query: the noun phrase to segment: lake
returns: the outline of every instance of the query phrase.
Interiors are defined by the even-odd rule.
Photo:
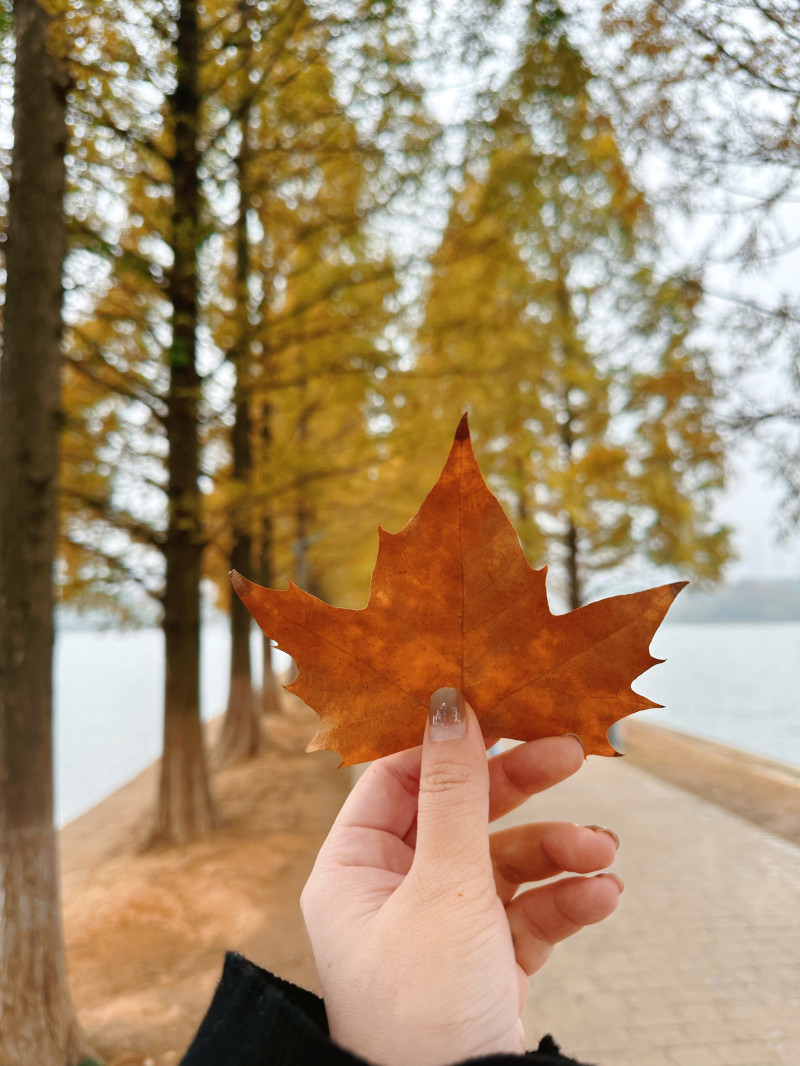
[[[641,712],[641,719],[722,743],[800,767],[800,623],[677,624],[664,624],[651,644],[652,654],[667,661],[651,669],[633,685],[636,690],[665,705],[663,709]]]
[[[642,711],[641,719],[714,740],[800,767],[800,623],[695,625],[665,624],[653,640],[652,653],[668,660],[642,676],[633,687],[666,706],[662,710]],[[57,824],[64,825],[159,758],[161,744],[163,668],[162,634],[157,630],[110,633],[67,630],[59,633],[56,643],[55,758]],[[224,710],[227,693],[229,637],[225,624],[212,623],[203,629],[202,717],[211,718]],[[255,661],[259,659],[260,634],[252,635]]]
[[[164,669],[162,632],[157,628],[118,633],[89,630],[66,630],[58,632],[55,649],[55,678],[54,741],[56,825],[62,826],[97,803],[157,759],[161,754]],[[223,712],[227,701],[230,643],[229,631],[225,623],[209,623],[202,628],[201,713],[206,720]],[[260,667],[261,635],[254,631],[252,638],[253,661]],[[282,652],[274,651],[274,665],[280,672],[291,662]]]

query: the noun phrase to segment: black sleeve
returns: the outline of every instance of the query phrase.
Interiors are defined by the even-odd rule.
[[[369,1066],[361,1058],[341,1048],[330,1040],[323,1000],[269,973],[235,953],[227,953],[222,976],[208,1011],[180,1066],[330,1066]],[[524,1058],[541,1066],[582,1066],[574,1060],[562,1056],[550,1036],[542,1040],[537,1052],[528,1052]],[[520,1066],[522,1056],[493,1055],[469,1060],[481,1066]]]

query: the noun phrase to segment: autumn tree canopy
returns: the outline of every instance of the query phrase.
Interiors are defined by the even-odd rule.
[[[699,286],[656,274],[657,236],[646,200],[625,164],[612,122],[592,98],[592,73],[566,33],[566,18],[547,3],[532,6],[520,62],[497,95],[492,119],[475,131],[441,244],[434,255],[423,323],[418,333],[414,417],[427,417],[426,439],[468,404],[489,481],[505,502],[533,559],[560,564],[567,598],[574,608],[584,601],[591,572],[616,568],[636,554],[700,577],[716,577],[728,554],[727,533],[713,521],[714,490],[722,485],[722,445],[711,420],[715,385],[709,354],[693,339]]]
[[[361,0],[219,0],[215,4],[66,3],[62,49],[68,75],[65,209],[70,231],[65,266],[63,403],[58,584],[64,600],[136,620],[164,621],[169,704],[196,707],[201,585],[219,608],[229,609],[226,572],[249,561],[263,585],[279,585],[287,579],[354,607],[363,601],[374,551],[374,526],[402,521],[414,489],[444,447],[453,421],[468,406],[481,462],[533,560],[550,559],[573,606],[592,594],[596,575],[641,560],[702,578],[715,578],[728,555],[727,532],[714,521],[713,505],[722,483],[722,446],[711,419],[720,393],[713,355],[698,337],[706,305],[703,273],[664,269],[659,220],[630,163],[634,124],[622,120],[623,77],[600,76],[571,28],[573,16],[552,0],[513,5],[474,0],[420,22],[414,3]],[[257,708],[253,692],[248,618],[233,610],[230,707],[253,709],[237,719],[237,751],[258,743]]]

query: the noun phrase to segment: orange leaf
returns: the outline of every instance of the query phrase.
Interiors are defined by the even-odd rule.
[[[443,472],[417,513],[397,535],[381,531],[368,605],[362,610],[336,609],[290,583],[285,592],[262,588],[232,571],[233,586],[265,634],[296,660],[300,673],[288,689],[317,711],[321,723],[307,750],[330,749],[341,753],[343,765],[374,759],[421,743],[431,692],[449,685],[460,689],[475,710],[485,736],[528,740],[571,732],[580,736],[588,753],[616,755],[605,734],[612,723],[634,712],[659,705],[631,691],[632,680],[658,661],[647,650],[654,633],[685,581],[601,600],[564,615],[551,614],[545,590],[546,567],[534,571],[526,561],[515,530],[484,482],[473,451],[464,415]]]

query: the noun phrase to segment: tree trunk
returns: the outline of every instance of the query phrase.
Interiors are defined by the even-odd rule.
[[[279,713],[281,708],[279,687],[274,673],[272,661],[272,642],[265,634],[262,641],[262,689],[261,693],[262,713],[267,715]],[[262,506],[259,581],[264,587],[272,587],[274,579],[273,554],[274,537],[272,516],[267,503],[263,501]],[[264,402],[261,409],[260,433],[263,457],[267,455],[271,446],[271,410],[268,402]]]
[[[250,415],[250,382],[251,378],[248,309],[249,247],[247,235],[247,215],[249,207],[248,165],[248,143],[250,107],[245,106],[241,120],[241,144],[237,164],[237,182],[239,190],[239,204],[236,229],[236,305],[237,339],[227,354],[236,375],[234,415],[232,434],[232,481],[237,493],[233,514],[233,544],[230,557],[230,568],[250,575],[253,558],[250,509],[242,497],[253,486],[252,423]],[[228,703],[221,730],[217,754],[220,764],[254,757],[262,747],[263,735],[253,690],[250,645],[251,615],[239,598],[232,594],[230,616],[231,638],[230,682]]]
[[[273,666],[272,652],[273,648],[271,639],[264,635],[262,641],[262,688],[261,692],[262,714],[281,713],[280,690]],[[273,587],[272,547],[273,542],[272,517],[266,513],[262,518],[261,552],[259,582],[266,587]]]
[[[291,548],[295,556],[294,565],[294,581],[301,589],[319,597],[321,593],[312,569],[309,553],[310,548],[318,537],[313,530],[315,516],[312,502],[309,497],[307,486],[300,486],[295,511],[295,540]],[[300,415],[297,432],[301,448],[305,449],[307,445],[308,433],[309,408],[305,408]],[[307,386],[303,383],[303,392]]]
[[[567,531],[565,539],[566,555],[566,565],[568,584],[568,593],[570,609],[574,610],[582,606],[583,594],[579,564],[579,552],[578,531],[573,521],[569,518]]]
[[[253,757],[261,750],[264,740],[252,684],[250,644],[251,617],[247,609],[236,594],[231,595],[231,646],[229,699],[222,726],[216,755],[219,765]],[[230,558],[231,568],[245,574],[251,572],[252,566],[251,537],[244,535],[237,535]]]
[[[179,9],[176,44],[176,84],[169,102],[174,133],[172,235],[173,262],[167,293],[172,307],[172,339],[169,353],[168,436],[168,526],[165,549],[166,573],[164,602],[165,674],[164,741],[154,842],[176,843],[196,837],[212,828],[217,820],[208,777],[199,705],[200,634],[200,583],[203,545],[199,477],[199,447],[197,413],[201,385],[196,364],[198,290],[196,261],[199,239],[198,122],[199,118],[197,6],[195,0],[183,0]]]
[[[516,479],[516,484],[514,489],[514,493],[516,506],[516,515],[517,521],[521,524],[525,523],[530,519],[530,514],[526,497],[526,479],[524,466],[521,458],[517,456],[514,462],[514,468]]]
[[[579,532],[572,514],[567,514],[567,527],[564,539],[566,555],[565,563],[567,579],[569,605],[571,610],[575,610],[582,605],[583,592],[581,579],[579,551],[580,551]],[[574,414],[570,403],[568,386],[563,394],[564,416],[561,432],[565,465],[568,470],[572,462],[574,445],[573,420]]]
[[[265,636],[262,643],[262,670],[263,674],[261,695],[262,713],[267,715],[280,713],[281,709],[280,687],[274,669],[272,656],[273,648],[271,640]]]
[[[295,566],[294,581],[302,590],[309,591],[309,570],[308,549],[310,545],[310,520],[309,509],[305,498],[302,494],[297,502],[295,517],[295,540],[293,547],[295,558]]]
[[[57,462],[60,394],[61,276],[67,234],[63,216],[66,75],[61,63],[48,49],[52,21],[38,0],[17,0],[13,6],[16,43],[14,141],[9,204],[4,354],[0,368],[0,797],[0,1062],[5,1066],[60,1066],[79,1061],[88,1052],[69,997],[64,960],[57,847],[53,818],[52,733],[53,564],[57,523]]]

